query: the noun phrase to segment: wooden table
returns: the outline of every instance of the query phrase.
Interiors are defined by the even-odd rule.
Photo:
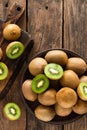
[[[25,12],[17,24],[23,29],[27,31],[28,31],[35,43],[31,53],[31,57],[32,56],[36,53],[46,49],[49,48],[64,48],[75,51],[83,56],[87,59],[87,8],[87,0],[0,0],[0,18],[5,19],[7,15],[8,12],[5,10],[11,5],[12,5],[13,1],[15,1],[19,3],[25,7]],[[21,80],[20,76],[21,78],[22,71],[20,71],[20,72],[16,78],[15,81],[10,90],[6,96],[1,102],[0,100],[0,130],[79,130],[87,130],[87,115],[84,116],[80,119],[72,123],[63,125],[54,125],[41,123],[36,120],[30,113],[28,113],[21,99],[19,92],[19,81]],[[21,118],[17,121],[13,121],[13,122],[9,121],[4,118],[2,110],[3,110],[3,106],[8,102],[9,102],[12,101],[18,103],[21,108],[22,112]],[[23,71],[24,67],[23,65],[22,69]]]

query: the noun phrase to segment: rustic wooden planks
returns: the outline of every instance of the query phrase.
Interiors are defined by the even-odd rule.
[[[21,74],[23,70],[19,73],[19,74],[11,88],[9,92],[6,96],[1,102],[0,100],[0,130],[8,130],[6,129],[11,130],[25,130],[26,128],[26,111],[24,106],[21,100],[21,98],[19,92],[19,83],[21,75]],[[8,103],[9,102],[14,102],[18,104],[21,108],[22,112],[21,118],[19,120],[11,122],[4,118],[3,113],[3,108],[6,103]],[[1,18],[6,19],[7,13],[8,15],[9,7],[9,6],[13,4],[13,1],[9,0],[2,0],[4,1],[0,1],[0,6],[3,8],[0,8],[0,11],[2,15],[2,16],[0,15]],[[26,16],[24,13],[23,16],[18,23],[22,29],[26,29]],[[24,0],[14,0],[14,2],[17,2],[25,7],[26,5],[26,1]]]
[[[34,46],[32,50],[32,55],[43,50],[50,48],[61,48],[62,46],[62,0],[45,0],[47,1],[41,0],[29,0],[28,5],[28,31],[31,36],[31,40],[32,38],[34,41]],[[28,114],[27,112],[27,130],[49,130],[62,130],[62,126],[60,126],[48,124],[38,122],[30,113]]]
[[[64,42],[63,40],[64,44],[64,48],[66,48],[74,51],[80,54],[86,58],[87,60],[87,44],[86,46],[87,42],[87,1],[85,0],[64,0]],[[84,116],[84,117],[75,122],[74,122],[70,124],[64,125],[64,130],[78,130],[76,129],[82,130],[86,130],[87,128],[87,116]]]

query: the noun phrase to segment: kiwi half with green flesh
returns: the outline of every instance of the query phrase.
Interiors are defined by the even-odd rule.
[[[80,99],[79,98],[77,102],[72,108],[72,109],[75,113],[79,114],[83,114],[87,113],[87,102]]]
[[[16,103],[10,102],[11,103],[7,103],[4,107],[3,109],[4,115],[7,119],[12,120],[16,120],[20,118],[21,114],[21,109],[20,108]]]
[[[7,78],[8,74],[8,68],[6,64],[2,62],[0,62],[0,80],[3,80]]]
[[[78,76],[74,71],[70,70],[65,70],[62,77],[61,76],[60,82],[63,87],[67,86],[68,87],[75,89],[78,87],[80,80],[79,82],[79,77]]]
[[[60,50],[50,50],[52,51],[48,51],[45,56],[46,61],[50,63],[54,63],[58,64],[62,66],[66,65],[68,61],[68,57],[66,53],[64,51]]]
[[[40,74],[38,75],[33,78],[31,86],[32,86],[32,91],[39,94],[40,93],[44,92],[49,86],[49,80],[44,74]]]
[[[80,98],[81,99],[85,101],[87,101],[87,82],[82,82],[78,85],[77,90],[78,95]]]
[[[24,47],[23,43],[22,43],[18,41],[16,41],[9,43],[9,44],[6,49],[6,54],[8,58],[12,59],[16,59],[21,56],[21,55],[24,51],[25,48]]]
[[[63,75],[63,68],[59,65],[54,63],[50,63],[46,65],[44,69],[44,72],[45,74],[49,79],[56,80],[60,79]]]

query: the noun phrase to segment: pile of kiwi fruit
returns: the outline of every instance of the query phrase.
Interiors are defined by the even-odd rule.
[[[43,56],[38,55],[34,57],[29,61],[27,69],[27,78],[24,78],[22,82],[22,87],[21,85],[22,92],[24,99],[25,99],[32,104],[32,108],[31,106],[28,107],[31,107],[34,114],[38,119],[45,122],[49,122],[51,121],[57,116],[62,118],[70,116],[73,112],[74,113],[77,115],[82,115],[86,113],[87,113],[87,78],[86,74],[87,68],[87,64],[85,60],[81,57],[77,55],[73,55],[64,50],[60,49],[52,49],[44,52]]]
[[[3,29],[2,35],[3,33],[3,37],[7,42],[6,48],[4,51],[2,47],[0,47],[0,80],[2,80],[6,79],[9,73],[8,74],[9,70],[7,64],[6,65],[5,61],[3,61],[4,57],[5,55],[5,57],[11,59],[9,60],[14,60],[20,57],[24,51],[25,48],[23,43],[20,42],[19,39],[21,36],[22,31],[20,27],[16,24],[7,24]],[[4,42],[3,44],[5,44]]]

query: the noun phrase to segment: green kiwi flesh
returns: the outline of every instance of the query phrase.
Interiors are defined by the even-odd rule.
[[[6,64],[2,62],[0,62],[0,80],[5,80],[3,79],[7,78],[8,74],[8,68]]]
[[[23,43],[22,43],[18,41],[13,41],[15,42],[12,42],[8,45],[6,49],[6,53],[7,57],[11,59],[15,59],[21,56],[21,55],[24,51],[24,47]]]
[[[46,65],[44,71],[45,75],[50,79],[55,80],[60,79],[63,75],[63,68],[59,65],[54,63],[50,63]]]
[[[33,78],[31,86],[32,86],[32,91],[39,94],[40,93],[44,92],[49,86],[49,80],[44,74],[40,74],[38,75]]]
[[[77,91],[78,95],[80,98],[81,99],[85,101],[87,101],[87,82],[81,82],[77,88]]]
[[[16,120],[20,118],[21,114],[21,110],[19,106],[15,103],[11,102],[12,103],[7,103],[4,108],[4,115],[7,119],[12,120]]]

